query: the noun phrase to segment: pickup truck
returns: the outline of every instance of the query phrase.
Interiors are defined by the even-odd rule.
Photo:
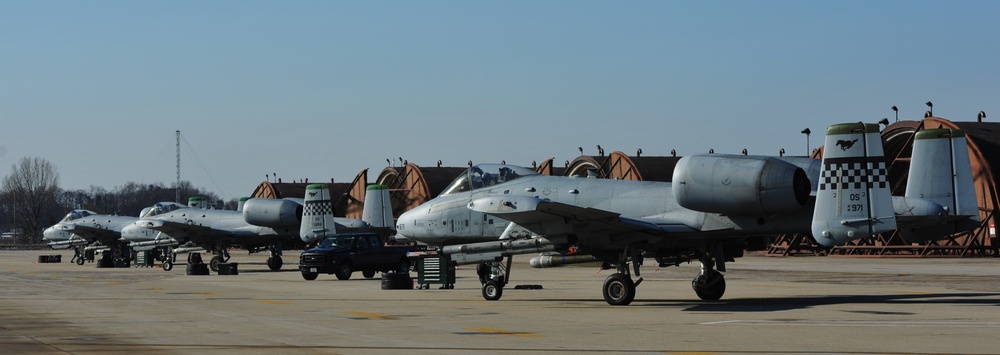
[[[415,246],[385,246],[380,235],[373,233],[352,233],[331,236],[324,239],[314,248],[306,250],[300,254],[299,270],[305,280],[315,280],[320,273],[333,274],[340,280],[349,279],[354,271],[361,271],[365,278],[372,278],[378,271],[385,272],[394,271],[402,273],[408,272],[412,263],[407,253],[416,250]]]

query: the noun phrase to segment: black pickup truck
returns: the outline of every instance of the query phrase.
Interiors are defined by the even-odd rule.
[[[305,280],[315,280],[320,273],[335,274],[338,279],[343,280],[349,279],[354,271],[361,271],[365,278],[372,278],[378,271],[385,272],[394,271],[403,273],[408,272],[412,264],[407,256],[408,252],[416,250],[416,246],[385,246],[380,235],[373,233],[354,233],[350,234],[341,234],[328,237],[321,241],[317,247],[306,250],[300,254],[299,270]]]

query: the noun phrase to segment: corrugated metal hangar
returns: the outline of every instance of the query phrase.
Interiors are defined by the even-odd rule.
[[[996,217],[995,211],[998,201],[995,177],[1000,173],[994,170],[1000,168],[1000,123],[981,122],[985,114],[981,113],[978,122],[953,122],[939,117],[928,117],[919,121],[900,121],[886,126],[882,133],[885,144],[885,154],[890,161],[889,175],[894,195],[901,195],[905,188],[914,133],[925,128],[957,128],[966,132],[982,222],[981,226],[970,232],[953,235],[943,240],[920,243],[911,243],[904,240],[895,232],[829,249],[821,248],[806,235],[789,235],[767,236],[768,254],[777,256],[803,254],[859,256],[979,256],[1000,257],[1000,244],[995,233]],[[582,155],[558,168],[550,158],[539,164],[532,162],[532,167],[541,174],[617,179],[657,181],[670,181],[679,156],[642,156],[641,149],[632,156],[617,150],[605,156],[601,147],[597,156]],[[438,195],[451,181],[469,166],[445,167],[439,162],[434,167],[423,167],[403,161],[401,167],[385,167],[373,183],[390,186],[394,217]],[[367,180],[367,169],[360,172],[352,183],[331,183],[331,191],[336,201],[335,208],[338,215],[360,219]],[[302,197],[307,182],[287,183],[264,181],[254,192],[253,197]],[[822,158],[823,147],[813,152],[813,158]]]

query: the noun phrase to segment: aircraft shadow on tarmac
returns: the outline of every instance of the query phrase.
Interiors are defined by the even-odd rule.
[[[1000,293],[974,292],[964,293],[932,293],[910,294],[809,296],[766,298],[745,298],[725,299],[717,301],[637,299],[627,308],[640,307],[682,308],[681,311],[700,312],[741,313],[784,311],[834,305],[858,304],[886,305],[886,304],[919,306],[924,305],[957,305],[1000,306]],[[590,299],[561,299],[556,301],[573,302],[585,301],[604,302],[598,300]],[[909,314],[904,312],[882,312],[874,311],[864,313],[897,314]],[[543,301],[554,301],[552,298]],[[588,305],[580,307],[592,307]]]
[[[654,301],[645,302],[638,300],[632,306],[688,306],[683,311],[700,312],[769,312],[811,308],[821,306],[849,304],[865,304],[882,305],[886,304],[923,305],[965,305],[1000,306],[1000,293],[988,293],[970,292],[968,293],[937,293],[913,294],[858,295],[801,296],[797,297],[762,298],[740,298],[710,302],[694,301]]]

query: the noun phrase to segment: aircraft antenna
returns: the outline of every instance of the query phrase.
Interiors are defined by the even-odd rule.
[[[175,203],[181,203],[180,198],[180,188],[181,184],[180,169],[180,131],[176,129],[176,174],[175,197]]]

